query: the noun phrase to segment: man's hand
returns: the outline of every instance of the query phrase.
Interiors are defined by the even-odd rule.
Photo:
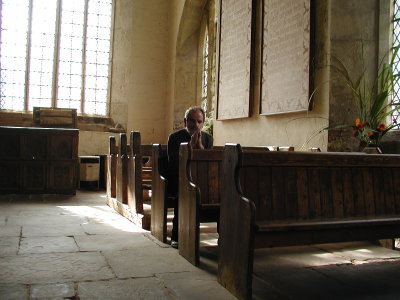
[[[204,147],[202,143],[201,134],[201,130],[197,131],[191,136],[190,146],[194,149],[204,149]]]

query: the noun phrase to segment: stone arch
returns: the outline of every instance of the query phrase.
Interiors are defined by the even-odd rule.
[[[198,67],[200,29],[203,16],[208,0],[186,0],[184,6],[179,26],[176,48],[175,75],[175,80],[173,110],[173,130],[182,128],[184,112],[189,106],[198,105],[201,97],[198,93],[199,76]]]

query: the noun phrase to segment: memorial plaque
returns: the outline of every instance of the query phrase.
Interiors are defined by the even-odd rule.
[[[260,110],[260,114],[277,114],[302,111],[308,110],[309,104],[309,77],[310,55],[310,0],[265,0],[264,5],[264,13],[263,52],[261,105]]]
[[[219,60],[219,68],[218,91],[217,119],[221,120],[248,117],[249,115],[251,91],[250,84],[251,72],[252,8],[252,0],[221,0],[220,29]]]

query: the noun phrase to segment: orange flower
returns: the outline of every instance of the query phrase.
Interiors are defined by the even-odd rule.
[[[386,125],[384,123],[380,123],[382,124],[379,124],[378,129],[377,127],[378,131],[382,132],[386,129]]]
[[[363,124],[362,124],[360,119],[358,117],[356,120],[356,127],[358,128],[363,127]]]
[[[364,134],[369,137],[373,135],[373,132],[371,131],[369,131]]]

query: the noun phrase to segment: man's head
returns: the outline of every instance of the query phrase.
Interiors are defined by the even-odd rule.
[[[185,114],[184,123],[187,130],[191,135],[196,132],[201,130],[204,124],[205,114],[204,110],[200,107],[194,106],[196,107],[191,107],[186,110]]]

